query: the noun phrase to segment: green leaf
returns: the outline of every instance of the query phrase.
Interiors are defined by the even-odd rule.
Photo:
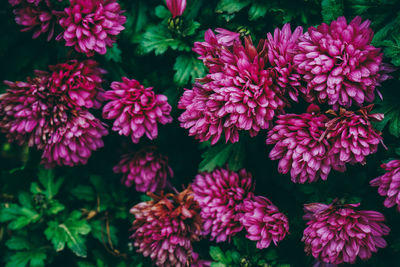
[[[46,211],[48,214],[53,215],[54,215],[64,210],[65,208],[65,206],[58,201],[54,200],[49,203],[49,207]]]
[[[223,262],[225,261],[225,257],[223,252],[219,247],[211,246],[210,249],[209,253],[212,259],[218,262]]]
[[[183,36],[189,36],[193,35],[196,31],[201,25],[199,22],[194,21],[190,21],[182,33]]]
[[[45,234],[48,240],[52,242],[56,251],[62,251],[65,247],[66,244],[77,256],[82,257],[86,257],[86,249],[84,236],[90,232],[91,228],[88,223],[84,220],[80,219],[81,213],[78,211],[73,211],[70,215],[68,219],[62,223],[55,221],[50,221],[46,230],[45,229]]]
[[[42,250],[36,249],[38,250],[24,251],[20,251],[13,254],[9,259],[5,267],[23,267],[29,264],[29,262],[31,267],[35,267],[44,266],[44,262],[47,256],[46,255]]]
[[[92,236],[101,242],[107,242],[108,244],[108,238],[106,225],[105,221],[101,220],[92,220],[91,219],[90,224],[92,230],[91,232]],[[118,230],[116,227],[110,224],[109,227],[111,243],[114,245],[118,244],[118,235],[117,237]]]
[[[31,244],[30,243],[27,239],[26,237],[18,236],[12,236],[8,241],[7,239],[6,245],[9,249],[14,250],[20,250],[29,249],[31,248]]]
[[[11,230],[15,230],[20,229],[26,226],[31,223],[37,222],[40,218],[40,215],[34,210],[29,209],[29,204],[28,208],[22,207],[16,204],[12,203],[7,206],[0,207],[0,222],[6,222],[10,221],[8,226]],[[20,201],[24,202],[28,201],[25,193],[21,193],[19,196]]]
[[[211,267],[227,267],[227,265],[223,263],[217,262],[212,262],[210,266]]]
[[[120,49],[119,48],[117,43],[114,43],[112,47],[107,49],[107,53],[105,55],[106,60],[111,61],[115,61],[113,62],[120,63],[122,61],[121,54],[122,53]]]
[[[163,5],[158,5],[155,9],[155,13],[157,17],[161,19],[165,19],[171,17],[171,14],[169,10]]]
[[[167,27],[163,23],[158,25],[153,25],[148,27],[142,37],[139,43],[141,50],[145,53],[149,53],[154,51],[156,55],[160,55],[166,52],[169,47],[174,50],[183,51],[190,51],[191,47],[179,39],[174,38],[171,34]]]
[[[95,194],[93,188],[90,186],[79,185],[77,186],[71,190],[71,194],[75,197],[80,200],[84,200],[89,202],[95,200]]]
[[[252,20],[256,20],[265,16],[268,10],[267,2],[263,3],[262,3],[257,2],[253,3],[249,11],[249,19]]]
[[[209,172],[213,170],[217,167],[223,167],[227,162],[230,169],[236,171],[243,167],[244,153],[242,146],[239,142],[234,144],[221,144],[211,147],[205,151],[202,155],[203,160],[201,162],[199,166],[199,171],[207,171]]]
[[[321,12],[323,19],[324,23],[329,23],[334,20],[336,19],[344,13],[344,5],[343,0],[322,0],[321,2],[321,6],[322,10]]]
[[[176,71],[174,77],[174,82],[181,86],[188,84],[189,81],[193,83],[196,78],[203,77],[204,75],[206,70],[204,65],[203,65],[201,61],[190,55],[181,55],[179,56],[178,56],[174,65],[174,70]]]
[[[55,196],[56,196],[63,182],[63,178],[58,178],[56,181],[53,171],[42,168],[39,172],[38,177],[39,177],[39,181],[42,186],[41,188],[36,182],[35,182],[31,184],[31,192],[35,194],[41,194],[45,195],[48,200],[50,200]]]
[[[248,5],[249,5],[251,1],[249,0],[221,0],[218,4],[216,8],[216,12],[219,13],[226,13],[230,14],[238,12]]]

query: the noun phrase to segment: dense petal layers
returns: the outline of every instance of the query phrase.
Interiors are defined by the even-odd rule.
[[[372,253],[377,251],[380,248],[386,247],[386,242],[382,237],[389,234],[390,229],[383,223],[385,220],[384,216],[379,212],[366,210],[358,210],[354,209],[360,204],[352,204],[342,205],[335,202],[330,205],[326,205],[321,203],[314,203],[305,205],[306,214],[303,219],[308,220],[307,227],[304,231],[302,240],[305,244],[305,252],[312,255],[317,259],[321,260],[327,263],[337,264],[346,263],[355,263],[357,257],[365,260],[371,257]]]
[[[316,100],[322,103],[326,102],[331,105],[337,106],[350,107],[353,103],[360,106],[366,102],[372,102],[375,97],[375,90],[382,80],[387,79],[382,61],[382,54],[379,49],[371,45],[373,34],[369,20],[362,22],[361,17],[356,17],[348,24],[344,16],[337,19],[329,24],[323,23],[316,28],[310,27],[306,33],[300,39],[294,61],[297,72],[301,74],[303,79],[307,84],[307,96],[308,100]]]
[[[158,196],[149,194],[153,199],[152,201],[144,202],[138,204],[131,208],[130,212],[136,217],[131,229],[134,233],[130,236],[134,241],[134,245],[139,253],[151,258],[157,266],[176,267],[181,267],[188,266],[192,261],[192,252],[193,254],[192,242],[198,241],[201,233],[201,227],[202,223],[200,215],[200,206],[194,199],[191,189],[189,188],[178,194],[170,194]]]
[[[370,181],[371,186],[375,186],[378,187],[378,192],[381,196],[385,196],[386,198],[384,202],[384,206],[389,208],[397,205],[397,209],[400,213],[400,160],[392,160],[387,163],[381,165],[382,168],[388,172]]]
[[[170,116],[171,108],[167,101],[167,96],[160,94],[155,94],[152,87],[146,88],[134,79],[130,80],[124,76],[121,82],[113,82],[111,85],[112,90],[105,92],[105,99],[110,101],[103,107],[103,118],[115,120],[112,129],[121,135],[130,136],[134,143],[138,143],[141,137],[145,135],[151,140],[158,136],[158,128],[157,123],[166,124],[172,122],[172,117]]]
[[[122,15],[123,12],[120,7],[119,3],[115,0],[70,0],[70,6],[64,9],[65,14],[59,21],[60,25],[64,28],[64,32],[58,36],[58,39],[64,38],[67,46],[74,46],[77,52],[85,53],[90,56],[96,52],[100,54],[105,54],[108,47],[112,47],[117,35],[124,29],[123,25],[126,21],[126,17]]]
[[[167,187],[168,183],[168,177],[173,178],[173,172],[171,168],[168,164],[168,158],[157,151],[153,146],[149,148],[145,148],[133,153],[124,155],[118,164],[112,169],[116,173],[122,173],[123,175],[122,181],[125,186],[129,187],[135,184],[136,191],[143,192],[159,192]]]
[[[288,218],[282,213],[278,209],[270,200],[265,197],[259,196],[253,196],[244,200],[243,204],[241,206],[241,212],[239,216],[241,224],[245,227],[247,233],[246,236],[249,240],[257,241],[256,247],[260,249],[269,247],[270,243],[273,242],[276,246],[279,241],[284,239],[289,230]]]
[[[211,239],[220,242],[228,240],[235,234],[243,229],[237,214],[240,212],[240,205],[248,196],[253,189],[251,174],[242,169],[238,173],[225,169],[219,168],[210,173],[206,172],[198,174],[192,184],[195,199],[199,202],[201,209],[201,216],[204,222],[203,235],[211,234]]]

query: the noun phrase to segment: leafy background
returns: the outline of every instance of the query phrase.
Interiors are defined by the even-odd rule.
[[[349,167],[346,173],[331,172],[328,181],[302,185],[291,183],[289,176],[277,174],[277,163],[268,159],[269,147],[265,145],[266,131],[251,139],[245,133],[235,145],[219,143],[212,147],[208,142],[200,144],[187,135],[187,131],[180,128],[177,118],[181,112],[175,107],[184,87],[190,88],[194,79],[204,75],[205,69],[191,49],[193,42],[202,40],[206,29],[219,27],[251,33],[254,39],[265,38],[266,34],[288,22],[293,26],[301,25],[305,28],[335,19],[342,14],[351,19],[357,15],[370,20],[375,31],[374,45],[382,47],[388,62],[400,67],[400,1],[394,0],[254,0],[190,1],[183,17],[174,27],[168,19],[170,15],[161,0],[120,0],[128,20],[116,44],[104,56],[94,56],[108,72],[103,88],[108,89],[111,81],[119,81],[122,76],[134,78],[168,96],[173,111],[174,123],[160,127],[159,138],[153,141],[144,141],[134,146],[129,139],[112,132],[105,138],[105,147],[94,154],[87,165],[72,168],[60,167],[53,170],[45,170],[39,164],[40,156],[36,150],[7,143],[4,135],[0,135],[0,258],[6,267],[25,266],[151,266],[149,260],[136,253],[129,239],[129,229],[133,218],[129,213],[129,208],[148,197],[120,184],[120,176],[113,173],[112,169],[122,154],[150,144],[158,146],[170,159],[170,164],[176,174],[172,182],[179,189],[191,182],[198,171],[210,171],[216,167],[228,165],[235,170],[244,167],[252,173],[256,183],[256,193],[268,197],[289,217],[291,233],[277,246],[258,251],[241,233],[229,243],[218,244],[204,240],[194,245],[202,258],[213,260],[212,266],[311,266],[314,259],[304,254],[301,238],[305,224],[302,219],[304,202],[328,202],[337,197],[353,202],[361,201],[361,208],[380,211],[386,216],[391,232],[387,238],[388,247],[381,250],[367,262],[357,261],[356,266],[400,266],[400,215],[394,208],[386,209],[376,189],[369,186],[369,181],[381,174],[379,165],[389,159],[400,157],[400,138],[399,72],[394,73],[394,78],[382,86],[383,101],[376,99],[376,110],[385,113],[385,120],[375,126],[382,131],[387,150],[381,146],[377,154],[368,157],[367,164]],[[30,33],[21,33],[15,22],[11,6],[5,1],[0,1],[0,36],[0,80],[23,80],[37,69],[42,69],[67,59],[84,57],[55,41],[47,42],[44,36],[32,41]],[[303,112],[307,104],[299,103],[286,112]],[[2,84],[0,93],[6,89]]]

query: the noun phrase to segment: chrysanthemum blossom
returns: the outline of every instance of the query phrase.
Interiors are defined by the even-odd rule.
[[[170,194],[158,196],[149,193],[153,200],[135,205],[130,211],[135,217],[132,228],[133,233],[130,238],[134,240],[134,245],[137,249],[137,252],[141,253],[146,257],[150,257],[157,266],[178,267],[190,266],[193,251],[192,242],[199,240],[201,233],[201,228],[202,224],[199,205],[194,199],[192,192],[189,188],[178,194]]]
[[[238,172],[234,172],[227,169],[219,168],[211,172],[204,172],[197,175],[194,180],[192,186],[195,198],[199,202],[201,209],[201,216],[204,222],[203,229],[203,235],[211,234],[211,240],[216,240],[216,242],[222,242],[228,240],[243,228],[237,215],[240,210],[239,206],[248,196],[253,190],[252,179],[251,174],[247,172],[244,168]]]
[[[263,249],[269,247],[272,241],[276,246],[278,242],[284,239],[289,230],[288,218],[282,213],[278,209],[270,200],[265,197],[259,196],[252,196],[244,200],[243,204],[241,204],[241,213],[238,214],[240,222],[246,228],[246,237],[251,240],[257,241],[256,248]]]
[[[186,0],[166,0],[166,3],[168,8],[171,13],[173,18],[177,17],[182,15],[186,7]]]
[[[327,116],[320,113],[319,107],[315,105],[311,105],[308,109],[308,113],[300,114],[291,114],[279,115],[275,125],[268,133],[266,144],[275,144],[269,155],[270,159],[275,160],[279,160],[278,171],[284,174],[290,172],[292,181],[296,183],[315,182],[320,178],[326,180],[331,170],[331,159],[327,155],[330,150],[330,144],[324,136],[326,129],[325,125],[329,120]]]
[[[70,60],[70,61],[51,66],[49,66],[50,71],[52,72],[49,81],[49,88],[50,92],[63,98],[67,101],[69,106],[72,107],[100,108],[103,99],[102,95],[104,91],[101,85],[102,81],[102,76],[105,72],[105,70],[101,69],[96,61],[92,60],[76,61],[78,60]]]
[[[307,221],[307,227],[304,231],[302,240],[305,244],[305,252],[322,261],[333,264],[350,263],[354,263],[358,257],[364,260],[371,258],[373,252],[377,252],[378,248],[384,248],[387,244],[383,237],[384,235],[388,235],[390,230],[384,223],[385,219],[381,213],[375,211],[365,210],[355,210],[361,203],[342,205],[335,201],[329,205],[319,203],[305,204],[305,210],[306,214],[303,218]]]
[[[326,103],[336,106],[350,107],[353,103],[360,106],[364,103],[372,102],[375,97],[375,90],[382,80],[387,78],[387,75],[382,74],[382,54],[379,49],[371,45],[373,37],[373,30],[369,27],[370,21],[362,21],[361,17],[356,17],[348,24],[345,17],[340,17],[336,20],[331,22],[330,25],[323,23],[316,28],[310,27],[306,33],[301,37],[298,46],[298,51],[294,57],[294,61],[297,72],[301,74],[303,79],[307,84],[307,98],[310,100],[316,100],[322,103]]]
[[[59,21],[60,25],[64,28],[64,32],[57,37],[57,39],[65,38],[66,46],[74,46],[76,51],[87,54],[89,56],[93,55],[95,51],[100,54],[105,54],[108,47],[112,47],[117,35],[124,29],[123,25],[126,21],[126,17],[122,15],[123,12],[120,7],[119,3],[115,0],[70,0],[70,6],[64,9],[65,15]]]
[[[287,103],[279,89],[273,82],[274,72],[270,69],[266,69],[264,42],[262,40],[256,49],[249,36],[244,38],[244,44],[234,38],[232,46],[219,46],[218,37],[210,38],[212,42],[199,45],[193,50],[199,53],[201,58],[206,61],[206,66],[209,61],[209,74],[202,79],[198,79],[199,83],[191,90],[186,90],[177,107],[185,110],[179,119],[182,127],[189,129],[189,134],[202,142],[210,140],[213,145],[220,139],[221,135],[225,135],[225,141],[233,143],[239,141],[239,131],[248,131],[251,137],[256,136],[260,130],[269,128],[275,115],[282,113]],[[213,49],[216,40],[218,49]],[[212,33],[206,32],[206,39]],[[226,37],[224,33],[222,38],[227,42]],[[210,52],[206,49],[211,46]],[[205,108],[200,110],[201,106]]]
[[[292,32],[289,24],[285,24],[282,29],[276,28],[273,34],[269,33],[268,32],[266,41],[268,62],[275,73],[275,81],[281,90],[288,94],[291,99],[298,102],[299,89],[303,93],[305,89],[301,83],[300,75],[296,71],[294,67],[293,58],[297,50],[297,44],[300,37],[303,33],[303,29],[300,25]]]
[[[36,71],[36,78],[28,78],[26,82],[14,82],[6,81],[4,82],[8,88],[6,92],[0,96],[0,127],[2,132],[6,133],[9,142],[16,142],[20,145],[27,143],[30,146],[36,146],[41,150],[47,143],[51,134],[53,133],[57,126],[65,123],[68,117],[67,111],[68,107],[63,103],[59,101],[50,94],[47,88],[49,78],[48,73],[44,72]]]
[[[155,139],[158,135],[158,128],[157,123],[166,124],[172,122],[172,117],[170,116],[171,108],[167,101],[167,96],[160,94],[155,94],[152,87],[146,88],[137,81],[133,79],[131,80],[123,76],[122,82],[113,82],[111,85],[112,90],[105,92],[105,99],[110,101],[103,107],[103,117],[107,119],[115,120],[112,129],[121,135],[130,136],[134,143],[138,143],[142,136],[146,135],[150,140]]]
[[[101,138],[108,133],[104,125],[88,111],[84,111],[78,113],[67,121],[65,125],[59,126],[51,136],[44,149],[42,156],[42,162],[47,168],[51,168],[57,165],[64,166],[75,166],[79,164],[86,164],[93,151],[105,146]]]
[[[64,13],[53,9],[50,1],[33,0],[19,1],[15,1],[9,0],[11,5],[15,6],[14,12],[15,16],[15,20],[17,24],[25,27],[20,31],[33,31],[33,38],[35,39],[42,34],[48,34],[47,40],[50,41],[54,34],[54,28],[60,16]]]
[[[383,143],[383,139],[380,132],[374,129],[370,121],[381,121],[384,115],[379,113],[371,114],[373,105],[370,105],[362,108],[358,111],[354,112],[341,108],[338,115],[332,109],[329,113],[335,116],[335,117],[327,123],[328,132],[326,138],[328,138],[332,145],[329,155],[333,157],[333,161],[337,162],[354,164],[358,163],[365,164],[366,156],[376,153],[379,143]]]
[[[159,192],[165,189],[169,183],[168,178],[173,178],[173,172],[171,168],[168,164],[168,158],[157,151],[156,147],[147,147],[136,152],[124,155],[118,164],[113,169],[114,172],[123,174],[122,182],[125,186],[129,187],[134,184],[137,191],[142,192]]]
[[[378,192],[381,196],[385,196],[386,198],[384,202],[384,206],[389,208],[397,205],[397,209],[400,213],[400,160],[392,160],[387,163],[381,165],[382,168],[388,172],[370,181],[370,185],[378,187]]]

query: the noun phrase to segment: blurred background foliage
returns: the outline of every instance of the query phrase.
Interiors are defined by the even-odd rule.
[[[244,134],[236,145],[219,143],[212,147],[208,142],[200,144],[188,135],[187,131],[180,128],[177,119],[181,111],[177,110],[177,102],[185,87],[189,88],[194,79],[204,75],[205,69],[192,50],[193,42],[203,40],[205,29],[219,27],[250,33],[254,40],[265,38],[266,34],[288,22],[294,27],[300,25],[306,28],[330,21],[343,14],[350,19],[357,15],[371,20],[375,32],[374,45],[382,47],[387,61],[400,67],[400,0],[241,0],[189,1],[185,13],[179,20],[172,21],[162,0],[119,0],[128,20],[114,47],[108,50],[106,55],[94,57],[108,73],[103,87],[107,90],[112,81],[120,81],[122,76],[137,79],[146,86],[154,86],[155,91],[167,95],[173,108],[174,123],[161,127],[158,139],[134,145],[129,138],[118,136],[114,131],[105,137],[105,147],[93,154],[87,165],[72,168],[60,167],[53,170],[45,170],[39,165],[40,156],[36,150],[7,143],[4,135],[0,135],[0,254],[1,264],[8,267],[25,266],[151,266],[150,261],[135,252],[129,240],[129,229],[133,219],[128,210],[138,202],[148,200],[146,196],[121,185],[120,176],[111,172],[122,154],[150,144],[155,145],[168,157],[175,174],[172,183],[179,189],[189,184],[199,170],[208,171],[227,164],[234,170],[244,167],[252,173],[256,183],[256,194],[266,196],[289,217],[290,233],[278,246],[262,250],[256,249],[254,243],[239,235],[229,243],[216,244],[204,240],[195,244],[195,250],[200,253],[201,258],[213,260],[213,266],[312,266],[313,258],[305,255],[301,238],[305,224],[302,219],[304,202],[328,202],[337,197],[345,198],[347,202],[361,202],[361,208],[380,211],[386,216],[391,232],[387,238],[388,247],[379,251],[367,262],[357,261],[356,266],[400,266],[400,215],[394,209],[383,208],[383,199],[368,182],[380,174],[379,165],[389,159],[400,157],[400,115],[399,70],[394,73],[394,78],[382,86],[383,101],[376,100],[376,110],[385,113],[385,120],[376,126],[382,130],[387,151],[381,146],[378,153],[368,157],[366,165],[350,166],[345,173],[332,172],[327,181],[301,185],[292,183],[288,175],[277,174],[277,163],[268,159],[269,148],[265,144],[266,131],[253,139]],[[48,66],[71,59],[85,57],[68,48],[61,42],[53,41],[47,42],[43,36],[33,41],[30,33],[23,33],[15,22],[11,6],[5,1],[0,1],[0,36],[0,80],[23,80],[37,69],[45,70]],[[306,104],[300,103],[286,112],[304,112]],[[1,84],[0,93],[7,88]]]

